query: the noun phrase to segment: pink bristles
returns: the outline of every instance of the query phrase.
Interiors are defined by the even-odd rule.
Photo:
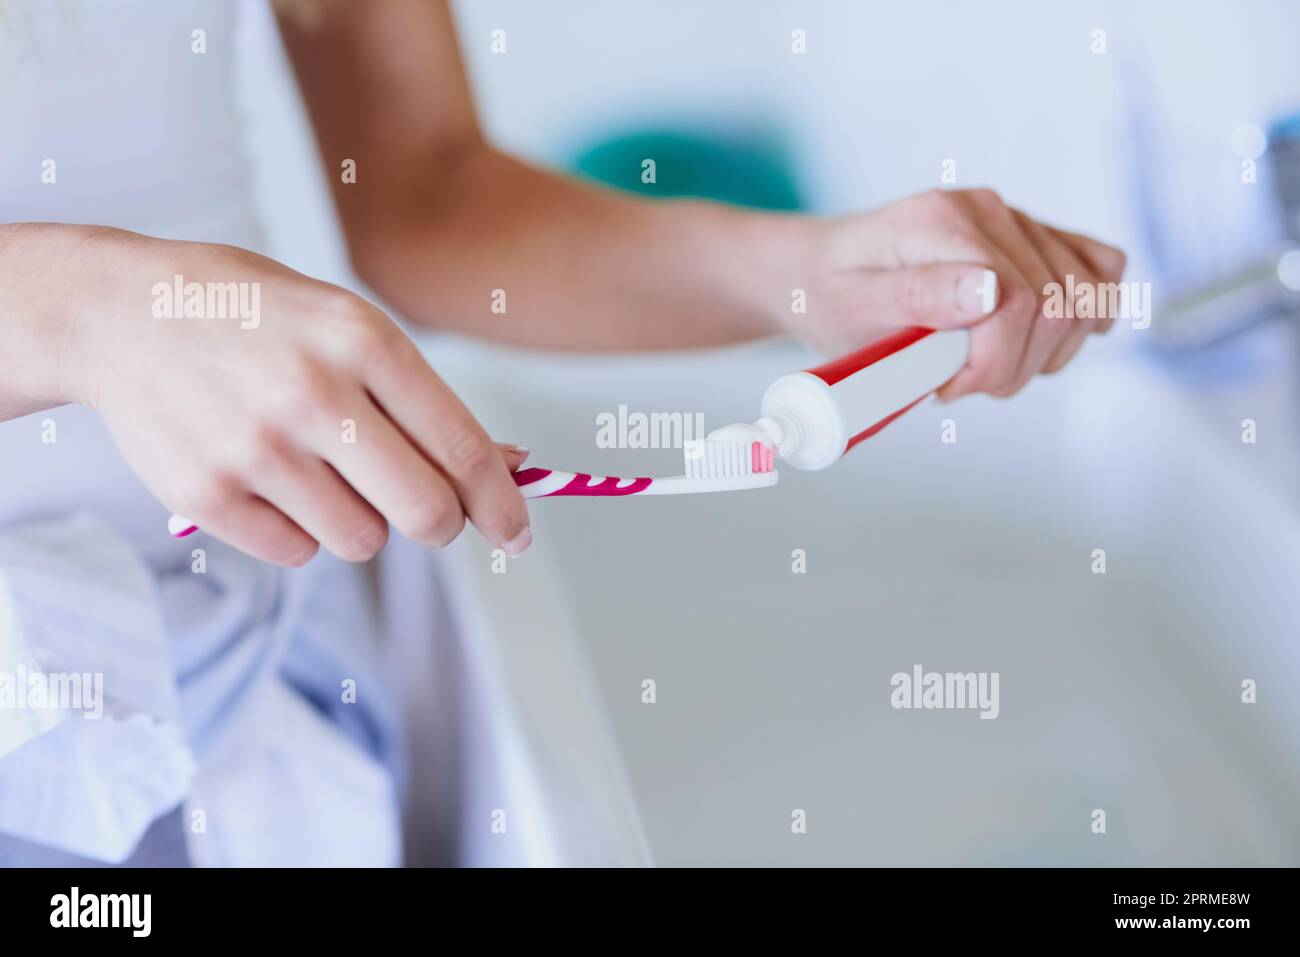
[[[754,441],[751,447],[752,469],[754,473],[770,472],[774,470],[774,450],[760,441]]]

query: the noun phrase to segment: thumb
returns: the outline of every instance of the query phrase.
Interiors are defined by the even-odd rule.
[[[880,320],[891,325],[945,329],[966,326],[991,314],[998,304],[998,282],[996,273],[991,269],[978,265],[951,263],[936,263],[871,273],[863,277],[864,284],[862,307],[873,311]]]

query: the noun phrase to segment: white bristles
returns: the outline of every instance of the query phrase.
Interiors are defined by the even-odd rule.
[[[752,442],[713,440],[690,440],[684,444],[685,473],[688,478],[722,478],[754,474],[755,453]],[[760,471],[771,471],[770,466]]]

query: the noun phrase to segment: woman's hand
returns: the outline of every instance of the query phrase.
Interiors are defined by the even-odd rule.
[[[783,317],[784,328],[832,354],[847,352],[902,326],[949,328],[972,325],[969,363],[938,392],[945,401],[979,390],[1002,398],[1016,393],[1036,374],[1056,372],[1072,359],[1090,333],[1107,331],[1115,317],[1088,319],[1051,317],[1044,310],[1047,286],[1073,276],[1074,285],[1119,282],[1127,259],[1122,251],[1082,235],[1049,227],[1010,207],[991,190],[935,191],[913,196],[870,213],[812,226],[812,235],[804,240],[814,259],[806,269],[816,276],[807,314]],[[996,301],[989,294],[986,269],[996,274]]]
[[[436,548],[454,540],[468,517],[490,543],[518,555],[532,542],[526,506],[510,475],[527,453],[495,444],[397,326],[381,311],[356,296],[236,247],[154,240],[112,229],[81,233],[62,266],[77,282],[66,289],[68,321],[59,378],[66,400],[79,401],[102,414],[127,462],[168,508],[190,517],[207,531],[256,557],[284,565],[304,564],[321,545],[345,560],[368,560],[385,544],[389,522],[407,537]],[[183,295],[174,301],[179,276]],[[202,289],[201,304],[189,295]]]

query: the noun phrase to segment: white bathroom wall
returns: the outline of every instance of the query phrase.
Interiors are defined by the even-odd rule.
[[[1300,57],[1294,56],[1300,6],[1290,0],[1260,0],[1247,6],[1220,0],[1052,3],[1022,0],[971,3],[931,0],[905,2],[673,0],[644,4],[590,0],[542,4],[526,0],[476,0],[456,4],[464,49],[485,123],[499,144],[542,162],[558,164],[603,132],[665,122],[696,130],[763,129],[782,134],[799,164],[802,187],[815,210],[838,213],[871,207],[939,184],[944,161],[956,161],[956,187],[989,186],[1036,216],[1116,241],[1130,251],[1134,275],[1150,274],[1138,190],[1181,239],[1179,255],[1201,273],[1251,252],[1272,203],[1265,174],[1255,190],[1240,188],[1231,138],[1240,124],[1261,125],[1300,106]],[[492,31],[505,31],[507,52],[492,53]],[[791,34],[804,30],[806,53],[792,53]]]
[[[1090,53],[1091,29],[1098,26],[1097,4],[1064,6],[1022,1],[960,4],[935,0],[908,3],[669,1],[649,5],[587,1],[545,5],[518,0],[477,0],[457,4],[463,43],[486,124],[501,144],[543,161],[561,160],[581,141],[606,129],[660,120],[707,129],[761,125],[783,131],[801,163],[812,201],[819,210],[841,211],[873,205],[939,184],[943,160],[957,160],[957,185],[992,185],[1012,198],[1066,221],[1105,225],[1104,197],[1112,164],[1105,135],[1113,96],[1110,58]],[[504,29],[508,44],[506,55],[491,53],[491,34]],[[791,52],[794,30],[805,31],[806,53]]]

